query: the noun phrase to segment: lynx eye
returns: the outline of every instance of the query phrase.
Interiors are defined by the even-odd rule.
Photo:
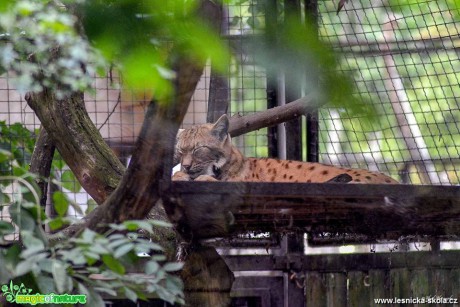
[[[197,158],[209,156],[211,153],[212,152],[210,148],[206,146],[202,146],[195,148],[192,153],[193,157]]]

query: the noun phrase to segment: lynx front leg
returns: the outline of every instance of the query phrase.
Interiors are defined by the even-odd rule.
[[[172,180],[175,181],[191,181],[191,179],[189,175],[184,172],[180,171],[178,171],[172,176]]]
[[[214,181],[218,181],[217,179],[209,175],[201,175],[197,177],[194,181],[209,181],[207,182]]]

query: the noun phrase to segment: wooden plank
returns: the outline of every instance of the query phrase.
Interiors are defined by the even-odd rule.
[[[425,269],[416,269],[411,272],[410,288],[411,288],[412,295],[406,298],[411,297],[417,299],[423,299],[427,297],[430,293],[434,293],[433,289],[433,285],[430,281],[429,270]],[[415,303],[414,306],[424,306],[426,303]]]
[[[366,273],[358,271],[352,271],[348,273],[349,292],[348,294],[349,302],[349,306],[368,306],[371,300],[371,291],[370,276]]]
[[[460,307],[460,268],[458,268],[456,269],[451,270],[450,274],[451,284],[451,290],[452,288],[451,296],[448,297],[452,297],[457,300],[457,303]]]
[[[432,286],[429,293],[430,296],[435,296],[443,298],[450,298],[453,294],[452,290],[454,282],[451,278],[451,270],[447,270],[442,268],[438,269],[431,270],[431,278]],[[446,306],[446,303],[439,302],[434,305],[436,306]]]
[[[390,271],[390,298],[403,299],[411,298],[411,286],[410,271],[407,269],[394,269]],[[391,305],[392,306],[400,306],[399,302]]]
[[[306,282],[302,273],[295,275],[291,272],[285,274],[285,291],[286,299],[285,301],[289,307],[305,307],[305,292],[304,287],[306,286],[305,283]]]
[[[347,306],[347,278],[345,273],[326,273],[327,287],[327,291],[326,295],[327,299],[327,307]]]
[[[371,292],[369,306],[375,306],[375,299],[379,299],[390,298],[390,286],[389,271],[385,270],[369,270],[369,283],[371,288]],[[366,304],[361,306],[367,306]]]
[[[174,212],[174,207],[180,207],[184,214],[178,217],[185,229],[191,229],[196,239],[201,237],[201,233],[208,237],[222,236],[254,230],[259,231],[307,231],[313,235],[325,232],[336,233],[353,233],[367,236],[369,240],[398,238],[402,235],[412,234],[437,236],[460,235],[460,187],[448,186],[371,185],[344,184],[255,183],[200,182],[176,182],[171,185],[176,202],[166,204],[167,212]],[[223,232],[207,232],[208,228],[220,228]],[[393,198],[392,202],[386,202],[385,197]],[[233,218],[226,219],[230,212]],[[216,221],[224,224],[212,225]],[[227,220],[235,223],[226,225]]]
[[[452,270],[459,269],[460,265],[460,251],[450,250],[449,251],[431,252],[432,251],[374,253],[323,255],[291,255],[285,256],[263,255],[251,256],[247,255],[229,256],[225,256],[225,261],[232,270],[249,271],[277,270],[282,271],[286,271],[293,269],[298,271],[319,272],[331,272],[370,271],[369,275],[374,271],[406,268],[413,269],[437,269]],[[459,281],[452,277],[452,286],[460,283]]]
[[[316,272],[307,272],[306,275],[306,307],[327,307],[326,284],[326,275]]]

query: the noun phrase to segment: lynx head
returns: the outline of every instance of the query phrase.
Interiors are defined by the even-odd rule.
[[[176,157],[181,164],[181,171],[187,173],[192,180],[201,175],[208,175],[218,179],[222,172],[222,168],[228,161],[230,157],[232,149],[231,139],[228,133],[229,125],[229,121],[227,115],[223,115],[213,124],[206,124],[195,126],[189,129],[185,129],[178,134],[176,146]]]

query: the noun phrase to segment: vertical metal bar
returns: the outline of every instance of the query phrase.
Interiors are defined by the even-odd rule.
[[[265,18],[266,30],[265,32],[267,47],[274,46],[277,44],[277,27],[278,23],[277,16],[277,0],[267,0],[265,3]],[[266,78],[267,82],[266,86],[267,100],[267,108],[272,108],[278,106],[278,85],[277,68],[272,66],[273,67],[267,67],[266,72]],[[268,142],[268,153],[270,157],[279,157],[278,136],[278,128],[276,127],[269,127],[267,132]]]
[[[220,116],[227,113],[229,104],[229,90],[228,81],[227,77],[218,74],[212,66],[209,87],[209,94],[207,116],[207,122],[212,123],[216,121]]]
[[[302,142],[301,119],[300,118],[285,122],[286,132],[286,159],[295,160],[302,160]],[[285,98],[286,104],[301,97],[302,93],[301,79],[298,74],[287,71],[285,73]],[[301,21],[301,9],[300,0],[285,0],[285,18],[297,18]],[[296,67],[292,67],[292,72],[297,71]],[[284,66],[293,65],[297,64],[293,62]]]
[[[318,111],[317,111],[306,114],[306,160],[309,162],[319,162],[319,115]],[[317,0],[305,0],[305,15],[311,17],[318,25],[318,5]]]
[[[227,113],[228,111],[230,99],[229,81],[228,79],[230,68],[229,69],[230,63],[228,63],[227,70],[222,74],[218,74],[211,62],[211,71],[209,85],[209,93],[207,115],[207,122],[212,123],[216,121],[220,116]],[[228,9],[222,6],[222,13],[223,15],[221,27],[221,35],[228,35]]]

